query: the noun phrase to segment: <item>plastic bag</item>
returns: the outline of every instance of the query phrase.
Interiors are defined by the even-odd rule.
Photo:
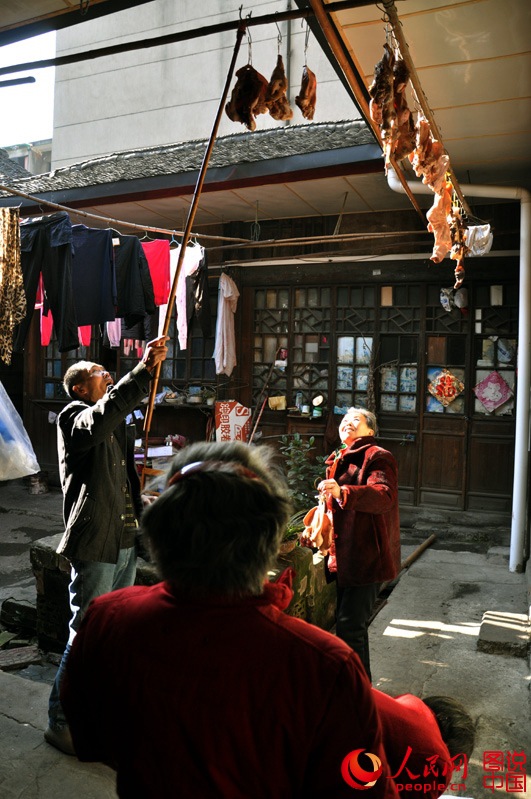
[[[485,224],[468,227],[465,234],[465,245],[469,248],[471,256],[482,256],[487,254],[491,249],[493,241],[493,235],[489,224]]]
[[[41,471],[31,443],[21,419],[0,381],[0,480],[11,480],[26,476]]]

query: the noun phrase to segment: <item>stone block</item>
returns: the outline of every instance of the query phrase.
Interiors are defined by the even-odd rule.
[[[9,630],[16,630],[19,632],[34,635],[36,630],[36,607],[28,602],[23,602],[8,598],[2,604],[0,610],[0,623]]]
[[[273,581],[278,578],[285,568],[292,567],[296,573],[293,585],[294,596],[292,601],[286,610],[288,614],[301,618],[324,629],[330,630],[335,622],[336,590],[334,584],[327,584],[324,569],[324,557],[318,553],[313,554],[311,548],[296,546],[291,552],[280,555],[275,568],[268,576]]]
[[[314,575],[315,582],[313,596],[308,599],[311,610],[306,620],[325,630],[331,630],[334,625],[336,620],[336,600],[337,594],[335,581],[327,584],[325,575],[324,562],[324,556],[319,553],[315,553],[313,557]]]
[[[526,657],[529,649],[531,631],[528,617],[523,614],[499,611],[486,611],[483,615],[477,642],[478,650],[492,654],[502,654],[519,657]]]

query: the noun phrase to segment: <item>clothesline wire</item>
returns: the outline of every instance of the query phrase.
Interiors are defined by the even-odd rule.
[[[429,235],[429,231],[425,230],[412,230],[410,231],[389,231],[369,233],[332,234],[299,238],[287,239],[254,240],[243,244],[229,245],[222,245],[209,248],[209,252],[220,250],[252,249],[262,247],[280,247],[311,246],[317,244],[326,243],[335,244],[340,242],[344,242],[385,238],[393,238],[402,236],[417,235]]]
[[[15,188],[0,184],[0,190],[31,201],[40,206],[46,206],[58,210],[65,211],[72,215],[77,215],[85,218],[98,220],[108,223],[113,226],[125,227],[139,231],[146,232],[151,232],[182,236],[184,232],[173,229],[162,228],[143,225],[96,214],[90,212],[79,210],[39,198],[33,195],[27,194]],[[217,241],[225,241],[237,243],[245,243],[249,241],[248,239],[197,233],[190,233],[191,238],[199,238]]]
[[[366,234],[351,233],[338,236],[334,234],[286,239],[266,239],[259,241],[252,239],[218,236],[206,234],[191,234],[191,237],[228,242],[227,244],[209,247],[209,252],[216,250],[239,249],[246,249],[258,247],[291,247],[299,245],[306,246],[323,243],[337,243],[341,241],[402,236],[420,233],[421,234],[426,231],[397,231]],[[43,200],[37,197],[23,193],[16,189],[0,184],[0,190],[9,192],[35,202],[37,204],[46,205],[57,210],[62,210],[74,215],[100,220],[119,227],[128,227],[145,233],[147,231],[171,235],[175,242],[174,235],[183,236],[180,231],[137,224],[98,215],[74,209],[55,203]]]

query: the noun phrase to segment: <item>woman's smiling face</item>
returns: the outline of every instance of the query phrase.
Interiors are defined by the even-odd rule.
[[[340,438],[343,444],[350,446],[357,438],[374,435],[374,430],[368,426],[366,418],[360,411],[352,410],[347,413],[343,418],[339,427],[339,432]]]

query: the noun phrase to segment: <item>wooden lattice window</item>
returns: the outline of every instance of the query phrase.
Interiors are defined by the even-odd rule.
[[[298,401],[308,405],[317,394],[322,394],[327,405],[330,356],[330,333],[331,291],[329,287],[307,287],[303,288],[275,288],[259,289],[255,290],[253,381],[253,402],[257,401],[266,383],[269,394],[286,394],[289,406]]]
[[[518,299],[516,286],[477,286],[474,316],[474,388],[474,412],[481,415],[498,416],[514,415],[514,398],[516,375],[518,312]],[[478,398],[476,391],[483,397],[484,401]]]
[[[401,285],[397,286],[380,286],[380,331],[390,333],[396,332],[411,333],[420,332],[421,326],[420,287],[416,285]]]
[[[417,410],[416,398],[418,375],[417,363],[418,359],[418,337],[404,335],[381,335],[379,341],[379,368],[379,410],[385,412],[403,412],[412,413]]]

